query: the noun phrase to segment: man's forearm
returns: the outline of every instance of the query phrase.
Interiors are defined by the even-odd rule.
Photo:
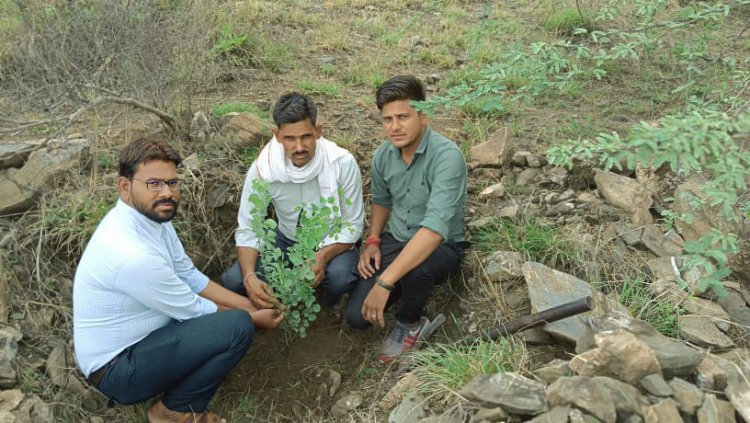
[[[210,280],[205,289],[199,293],[200,296],[209,300],[217,304],[219,310],[234,309],[240,309],[248,311],[248,312],[257,310],[257,309],[248,298],[235,293]]]
[[[369,236],[380,237],[385,228],[388,218],[390,214],[390,209],[380,205],[376,204],[372,204],[371,209],[370,225],[369,232]]]
[[[326,263],[330,262],[334,258],[343,253],[349,250],[354,244],[352,243],[335,243],[324,246],[315,254],[325,260]]]
[[[247,275],[255,272],[256,263],[258,258],[259,253],[256,249],[249,247],[237,247],[237,260],[240,266],[243,277],[243,281]]]
[[[380,276],[380,279],[389,284],[394,284],[410,271],[422,264],[440,245],[443,241],[442,236],[432,230],[423,227],[416,232],[396,258],[383,272]]]

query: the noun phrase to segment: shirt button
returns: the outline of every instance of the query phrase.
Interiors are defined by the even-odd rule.
[[[406,192],[408,192],[406,193],[410,192],[410,189],[407,188]]]

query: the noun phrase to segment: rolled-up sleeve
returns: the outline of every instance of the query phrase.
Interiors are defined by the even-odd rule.
[[[451,149],[445,151],[441,156],[434,169],[432,190],[426,208],[426,213],[420,225],[433,231],[442,236],[444,240],[449,239],[450,231],[449,222],[463,209],[461,203],[462,193],[466,191],[467,171],[465,162],[463,157],[458,149]]]
[[[249,247],[258,250],[260,242],[257,236],[251,228],[251,215],[254,207],[249,201],[249,197],[256,192],[253,187],[253,181],[258,179],[256,164],[254,163],[247,172],[240,200],[240,205],[238,213],[238,227],[235,233],[235,242],[237,247]]]
[[[130,257],[116,275],[115,282],[117,289],[135,299],[146,307],[161,312],[174,319],[181,321],[216,312],[217,308],[215,303],[196,294],[187,283],[180,278],[163,257],[155,253],[139,253]]]
[[[362,182],[360,170],[353,156],[347,156],[342,162],[338,178],[338,184],[341,191],[339,195],[339,205],[343,222],[345,227],[340,233],[325,238],[321,244],[321,247],[335,243],[354,243],[360,239],[362,234],[364,222],[364,213],[362,191]]]
[[[170,223],[168,227],[168,237],[170,253],[174,267],[175,272],[179,278],[187,284],[194,293],[198,294],[205,289],[209,282],[209,277],[196,268],[193,262],[186,253],[183,246],[176,233]]]

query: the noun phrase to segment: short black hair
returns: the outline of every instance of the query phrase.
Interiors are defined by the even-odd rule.
[[[178,168],[182,162],[180,155],[174,148],[169,145],[163,136],[155,135],[150,135],[135,140],[130,143],[121,151],[119,161],[119,176],[125,177],[131,179],[136,172],[139,165],[144,165],[153,160],[172,161]]]
[[[419,79],[412,75],[399,75],[391,78],[379,86],[376,92],[376,103],[379,111],[387,104],[392,102],[401,100],[424,101],[426,98],[426,89]]]
[[[315,103],[308,97],[302,94],[296,92],[292,92],[283,95],[278,99],[273,110],[273,119],[277,127],[281,127],[284,124],[294,123],[302,121],[309,118],[312,124],[316,126],[317,110]]]

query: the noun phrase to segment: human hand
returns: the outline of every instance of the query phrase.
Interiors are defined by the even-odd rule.
[[[317,287],[323,280],[325,276],[325,271],[327,264],[326,260],[322,254],[316,253],[315,258],[315,263],[312,269],[314,273],[314,279],[312,285],[313,288]]]
[[[253,322],[256,327],[261,329],[270,330],[278,328],[285,316],[283,312],[279,310],[275,309],[263,309],[251,313],[251,315]]]
[[[373,244],[366,246],[359,259],[357,267],[359,274],[365,279],[372,277],[376,271],[380,269],[381,261],[381,255],[380,246]]]
[[[390,294],[391,293],[378,285],[374,285],[370,291],[363,304],[361,312],[363,319],[371,323],[382,327],[385,325],[384,316],[385,306]]]
[[[244,286],[248,296],[255,306],[260,309],[267,309],[272,308],[279,303],[275,296],[271,287],[265,282],[258,278],[254,272],[246,276],[244,280]]]

